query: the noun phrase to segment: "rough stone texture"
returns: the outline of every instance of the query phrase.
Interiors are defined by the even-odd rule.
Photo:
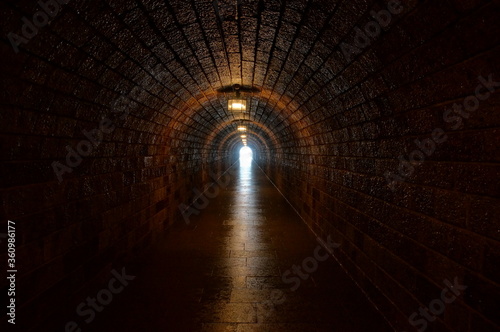
[[[499,113],[500,93],[492,94],[456,131],[442,119],[444,111],[474,92],[481,74],[499,80],[499,1],[405,1],[404,11],[357,55],[348,60],[341,51],[341,43],[354,44],[356,30],[371,21],[369,11],[387,9],[387,1],[241,0],[238,13],[234,1],[170,1],[140,0],[71,1],[16,54],[5,36],[10,32],[21,33],[22,16],[30,18],[40,9],[34,0],[5,1],[0,4],[2,37],[0,70],[2,77],[0,91],[2,230],[7,218],[18,222],[18,260],[22,286],[18,298],[32,328],[53,312],[62,299],[103,280],[111,268],[151,242],[157,233],[180,218],[178,204],[192,199],[192,190],[209,181],[208,170],[221,171],[234,161],[240,145],[233,116],[227,112],[227,97],[216,90],[238,83],[258,88],[260,92],[247,96],[250,106],[249,142],[259,162],[318,235],[330,235],[344,244],[334,255],[397,330],[408,329],[408,315],[440,295],[443,280],[457,277],[470,287],[427,331],[492,331],[499,328],[500,278],[498,266],[500,254],[498,163]],[[443,128],[449,138],[393,192],[387,187],[385,172],[397,173],[400,155],[408,156],[416,147],[413,140],[429,138],[434,128]],[[50,164],[66,159],[66,146],[76,147],[85,137],[81,131],[97,128],[101,119],[111,118],[116,128],[59,184]],[[131,114],[118,120],[116,109],[127,109]]]

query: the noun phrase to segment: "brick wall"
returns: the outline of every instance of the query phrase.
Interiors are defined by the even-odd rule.
[[[184,73],[172,71],[161,64],[166,61],[128,34],[125,21],[107,3],[69,5],[16,55],[6,39],[1,45],[2,60],[0,65],[2,74],[0,123],[1,129],[1,173],[2,229],[7,229],[6,219],[15,220],[17,225],[18,293],[18,325],[25,330],[62,330],[77,304],[109,278],[111,269],[121,269],[135,254],[141,252],[175,222],[182,222],[178,204],[188,202],[193,195],[192,189],[202,187],[209,169],[219,173],[228,162],[228,156],[211,152],[212,147],[203,140],[213,125],[195,114],[184,115],[193,92],[181,88]],[[97,129],[102,118],[111,120],[114,129],[103,134],[99,145],[75,167],[58,178],[51,164],[56,161],[67,166],[67,146],[77,151],[80,142],[90,140],[84,133]],[[2,12],[7,18],[2,24],[3,35],[10,31],[20,32],[22,16],[39,10],[29,0],[19,3],[2,3]],[[6,272],[2,271],[2,292],[7,293]],[[115,25],[116,30],[103,28],[105,24]],[[1,260],[6,261],[6,254],[2,253]],[[192,81],[194,89],[201,89]]]
[[[398,331],[411,329],[407,318],[420,307],[428,307],[431,300],[440,297],[444,279],[452,280],[456,277],[468,287],[464,294],[446,307],[445,313],[428,325],[427,331],[495,331],[499,329],[500,277],[498,268],[500,247],[498,161],[500,91],[492,95],[456,130],[443,119],[443,113],[455,103],[463,104],[465,98],[474,94],[479,82],[478,77],[491,75],[500,82],[498,20],[499,1],[462,3],[449,2],[424,2],[402,14],[383,36],[349,62],[340,66],[337,60],[344,56],[338,46],[311,79],[315,87],[307,86],[295,99],[308,100],[299,107],[308,110],[313,123],[302,128],[304,144],[289,142],[262,164],[269,163],[269,174],[306,220],[311,229],[324,238],[328,235],[343,245],[333,254]],[[433,153],[392,191],[387,184],[385,172],[398,173],[399,155],[407,157],[418,147],[413,141],[429,139],[436,128],[443,128],[449,140],[437,146]],[[328,46],[339,40],[325,32],[320,38]],[[365,13],[354,26],[363,27],[369,20]],[[331,73],[330,81],[321,75],[322,71]]]

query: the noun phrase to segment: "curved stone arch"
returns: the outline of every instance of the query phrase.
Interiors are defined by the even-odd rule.
[[[284,124],[282,130],[291,134],[293,139],[298,141],[303,140],[310,141],[310,134],[308,128],[310,124],[307,120],[307,113],[300,109],[298,105],[288,98],[285,98],[272,91],[261,88],[261,93],[250,97],[265,102],[262,106],[259,101],[256,107],[261,106],[274,112],[276,118],[279,118],[278,124]],[[171,139],[175,140],[176,136],[175,132],[180,133],[190,131],[186,129],[190,127],[194,129],[193,123],[199,123],[200,118],[196,118],[196,115],[200,115],[200,109],[204,110],[209,114],[213,114],[213,112],[208,112],[210,106],[218,115],[222,115],[219,108],[212,103],[221,103],[221,109],[224,109],[225,104],[227,97],[221,98],[221,94],[213,90],[201,92],[198,96],[190,99],[186,102],[182,101],[183,107],[174,107],[175,114],[170,115],[172,120],[167,127],[166,133]],[[211,136],[205,139],[204,146],[208,146],[210,141],[218,131],[214,129]],[[229,121],[234,121],[233,119],[222,122],[214,121],[218,124],[216,128],[224,128]],[[266,131],[272,131],[272,128],[254,120],[253,123],[258,124],[261,128],[268,127]],[[275,138],[277,142],[281,141],[278,134],[274,134],[270,136]],[[305,149],[312,144],[301,144]],[[223,99],[224,103],[219,102]],[[289,118],[292,122],[288,121]]]
[[[234,145],[241,140],[240,139],[237,133],[230,133],[219,143],[218,148],[221,151],[227,151],[231,154],[234,149]],[[252,142],[258,142],[258,147],[264,146],[264,149],[260,148],[257,152],[259,156],[265,154],[269,159],[270,155],[270,151],[269,146],[264,138],[260,135],[256,133],[252,133],[253,135],[251,139],[249,139],[249,143]]]
[[[252,131],[252,127],[256,127],[268,136],[271,140],[276,149],[280,149],[281,147],[280,141],[274,132],[264,125],[260,123],[256,122],[252,122],[249,129],[253,135],[259,135],[256,130]],[[217,136],[219,135],[229,127],[234,128],[234,133],[236,133],[236,127],[239,123],[232,121],[230,122],[228,121],[219,128],[217,128],[213,131],[211,135],[206,138],[205,144],[204,148],[208,150],[212,149],[210,148],[211,142],[215,141]]]
[[[248,147],[252,148],[253,154],[253,159],[256,160],[261,160],[262,152],[261,154],[262,149],[257,148],[261,145],[266,145],[264,141],[259,137],[254,137],[253,139],[248,142]],[[238,145],[237,140],[233,140],[235,141],[228,142],[226,150],[232,155],[237,153],[236,149],[237,149]],[[267,158],[270,158],[270,151],[266,150],[265,149]]]

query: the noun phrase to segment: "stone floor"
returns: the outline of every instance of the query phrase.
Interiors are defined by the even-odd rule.
[[[331,257],[323,261],[307,259],[314,256],[318,243],[291,207],[257,166],[243,167],[237,166],[231,182],[189,225],[178,225],[168,233],[163,243],[147,254],[136,268],[136,279],[105,308],[85,330],[92,331],[175,331],[271,331],[275,332],[340,331],[393,331]],[[308,273],[302,267],[300,273],[305,280],[300,279],[288,270],[305,262]],[[316,252],[319,258],[324,259],[325,251],[321,250]]]

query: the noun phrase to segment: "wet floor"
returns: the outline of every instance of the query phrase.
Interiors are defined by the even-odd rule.
[[[161,245],[155,248],[134,268],[136,277],[97,317],[84,331],[228,331],[285,331],[289,332],[326,331],[393,331],[331,257],[327,257],[307,228],[287,202],[257,166],[241,167],[238,163],[233,170],[230,184],[218,194],[198,216],[191,218],[191,225],[178,225],[169,232]]]

